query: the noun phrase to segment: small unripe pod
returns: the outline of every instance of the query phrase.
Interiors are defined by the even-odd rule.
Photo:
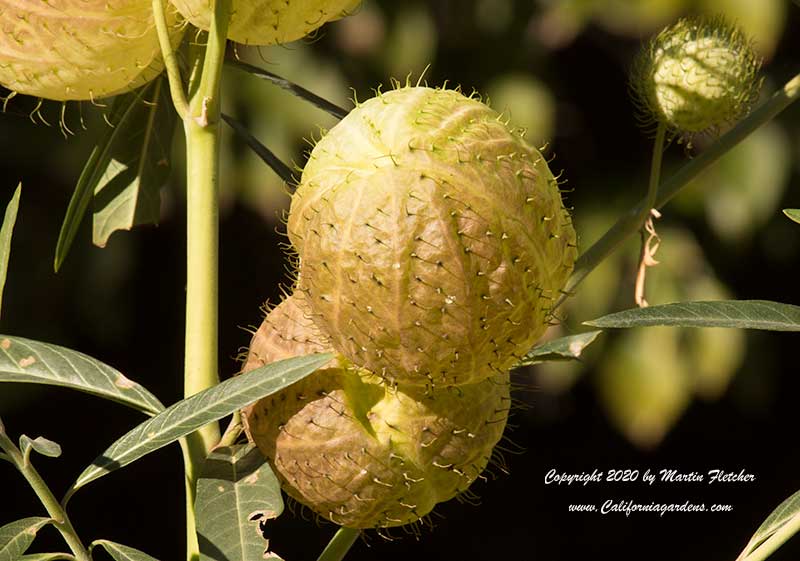
[[[156,77],[163,69],[159,43],[153,20],[151,0],[29,0],[24,2],[3,2],[0,11],[0,84],[14,92],[55,100],[92,100],[132,90]],[[171,8],[166,18],[177,40],[182,32],[177,25],[177,16]]]
[[[631,85],[645,123],[662,123],[673,132],[684,135],[700,133],[734,121],[747,112],[757,96],[762,81],[757,78],[761,63],[751,43],[739,29],[720,18],[706,18],[701,17],[680,20],[657,35],[636,59],[631,76]]]
[[[551,308],[572,270],[576,254],[575,233],[561,199],[559,188],[543,156],[486,105],[456,91],[421,87],[408,87],[382,94],[358,106],[315,145],[292,200],[287,233],[300,258],[299,290],[306,292],[316,324],[331,336],[332,346],[354,363],[400,385],[432,386],[470,384],[512,367],[548,327]]]
[[[344,16],[356,9],[362,0],[232,0],[232,10],[228,33],[228,38],[239,43],[257,45],[283,44],[303,37],[311,33],[326,23]],[[208,31],[210,24],[210,15],[213,10],[213,2],[209,0],[171,0],[181,13],[185,17],[195,26]]]
[[[287,494],[334,523],[353,528],[372,528],[396,526],[412,523],[429,513],[436,504],[464,492],[485,468],[506,424],[510,400],[508,374],[497,375],[470,386],[427,391],[421,388],[399,389],[385,385],[380,378],[354,366],[340,356],[326,366],[293,385],[246,408],[242,414],[247,433],[269,461]],[[329,349],[303,308],[301,296],[296,293],[271,311],[254,337],[245,370],[288,357]]]

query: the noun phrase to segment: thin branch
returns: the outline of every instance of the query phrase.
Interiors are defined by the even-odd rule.
[[[189,112],[189,106],[185,94],[178,61],[173,48],[165,15],[165,8],[163,0],[153,0],[153,14],[161,50],[170,86],[171,97],[177,113],[181,119],[185,119]]]

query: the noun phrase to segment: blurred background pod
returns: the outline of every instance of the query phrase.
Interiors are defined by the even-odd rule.
[[[313,32],[327,22],[341,18],[356,10],[361,0],[233,0],[231,17],[228,33],[228,38],[241,44],[260,45],[283,44],[299,39]],[[213,4],[213,0],[171,0],[179,11],[192,25],[208,31]]]
[[[13,92],[53,100],[93,100],[129,91],[155,78],[164,69],[152,13],[152,2],[145,0],[36,0],[29,2],[2,1],[0,8],[0,84]],[[167,7],[167,20],[176,44],[184,32],[174,7]]]

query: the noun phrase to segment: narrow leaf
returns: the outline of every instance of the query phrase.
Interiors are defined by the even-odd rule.
[[[784,209],[783,211],[786,216],[795,222],[800,223],[800,209]]]
[[[55,442],[40,436],[34,439],[29,438],[28,436],[23,434],[19,438],[20,449],[25,457],[29,454],[28,450],[31,449],[44,456],[55,458],[60,457],[62,450],[59,444]]]
[[[596,330],[569,336],[562,337],[542,344],[535,347],[529,351],[517,366],[523,366],[536,364],[549,361],[570,360],[574,360],[579,358],[585,348],[593,342],[602,331]]]
[[[280,76],[255,66],[236,59],[226,59],[225,64],[243,71],[269,82],[311,103],[331,115],[339,119],[343,119],[349,112],[349,111],[339,106]]]
[[[79,488],[170,443],[263,397],[280,390],[301,379],[330,360],[331,353],[293,358],[269,364],[228,380],[220,384],[174,404],[158,415],[137,426],[115,442],[80,475],[70,490],[70,494]]]
[[[17,217],[19,202],[21,191],[21,182],[17,187],[6,209],[3,222],[0,228],[0,311],[2,307],[2,301],[3,291],[5,284],[10,253],[11,240],[13,228]]]
[[[160,190],[167,180],[170,172],[171,146],[176,117],[163,76],[154,81],[147,94],[149,101],[136,103],[126,120],[118,126],[122,131],[113,141],[111,156],[94,190],[93,244],[103,248],[112,233],[118,230],[129,230],[136,225],[157,223],[160,215]]]
[[[156,397],[143,387],[127,378],[123,374],[107,365],[84,354],[59,346],[16,337],[0,335],[0,382],[32,383],[67,387],[92,394],[118,402],[151,415],[161,411],[165,408]]]
[[[242,123],[230,116],[224,113],[220,116],[232,129],[254,152],[269,167],[289,186],[293,186],[296,182],[291,169],[270,150],[251,134]]]
[[[773,542],[768,546],[772,552],[800,529],[800,491],[797,491],[778,506],[764,521],[754,534],[736,561],[746,559],[757,550],[767,546],[765,542]]]
[[[34,540],[38,531],[45,525],[52,521],[51,519],[40,517],[30,517],[10,523],[0,528],[0,561],[18,561],[20,557],[24,553]]]
[[[57,242],[54,263],[54,267],[57,272],[65,260],[80,226],[81,222],[98,185],[105,174],[112,156],[112,148],[116,139],[125,133],[125,124],[129,122],[137,107],[141,105],[144,96],[150,85],[148,85],[115,98],[108,119],[109,128],[103,137],[94,148],[81,173],[70,201],[61,228]]]
[[[93,542],[90,546],[90,550],[97,546],[99,546],[106,550],[115,561],[157,561],[154,557],[131,547],[107,540],[99,539]]]
[[[255,445],[249,444],[215,449],[207,458],[197,485],[196,509],[198,540],[200,547],[201,561],[262,561],[268,551],[269,542],[263,537],[264,525],[282,513],[283,503],[279,482]]]
[[[717,327],[782,331],[800,331],[800,307],[792,305],[760,300],[735,300],[676,303],[631,309],[607,315],[583,324],[603,328],[625,328],[646,326]]]
[[[58,561],[62,560],[69,561],[75,561],[75,557],[71,554],[60,552],[59,553],[53,552],[48,553],[39,553],[27,554],[20,557],[18,561]]]

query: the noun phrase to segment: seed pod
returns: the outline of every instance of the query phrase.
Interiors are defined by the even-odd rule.
[[[757,97],[762,81],[757,77],[762,62],[755,53],[752,43],[739,29],[721,18],[695,17],[681,20],[659,33],[638,55],[631,74],[631,86],[645,124],[662,123],[675,133],[685,135],[700,133],[734,121],[746,113]]]
[[[547,328],[551,308],[572,269],[576,254],[575,234],[555,180],[542,155],[487,106],[456,91],[416,87],[406,87],[380,95],[358,106],[315,145],[292,201],[288,222],[288,234],[301,259],[299,289],[306,293],[317,325],[330,335],[333,346],[355,364],[371,370],[391,383],[436,386],[472,383],[512,367]]]
[[[15,92],[55,100],[84,100],[97,99],[131,90],[156,77],[163,68],[158,40],[152,16],[152,2],[144,0],[31,0],[24,2],[1,2],[0,11],[0,84]],[[177,24],[177,15],[169,9],[167,19],[177,41],[182,33]]]
[[[509,375],[498,375],[473,385],[427,391],[421,388],[401,389],[386,386],[380,379],[340,358],[286,389],[243,410],[243,419],[248,434],[272,465],[286,493],[330,521],[352,528],[390,527],[413,523],[430,512],[434,505],[464,492],[484,469],[505,427],[509,402]],[[267,362],[326,349],[304,309],[297,292],[270,313],[255,336],[245,368],[255,368]]]
[[[328,22],[342,17],[355,10],[361,0],[232,0],[232,10],[228,33],[228,38],[239,43],[258,45],[282,44],[302,38]],[[213,10],[213,2],[209,0],[171,0],[182,14],[197,28],[208,30],[210,25],[210,15]]]

